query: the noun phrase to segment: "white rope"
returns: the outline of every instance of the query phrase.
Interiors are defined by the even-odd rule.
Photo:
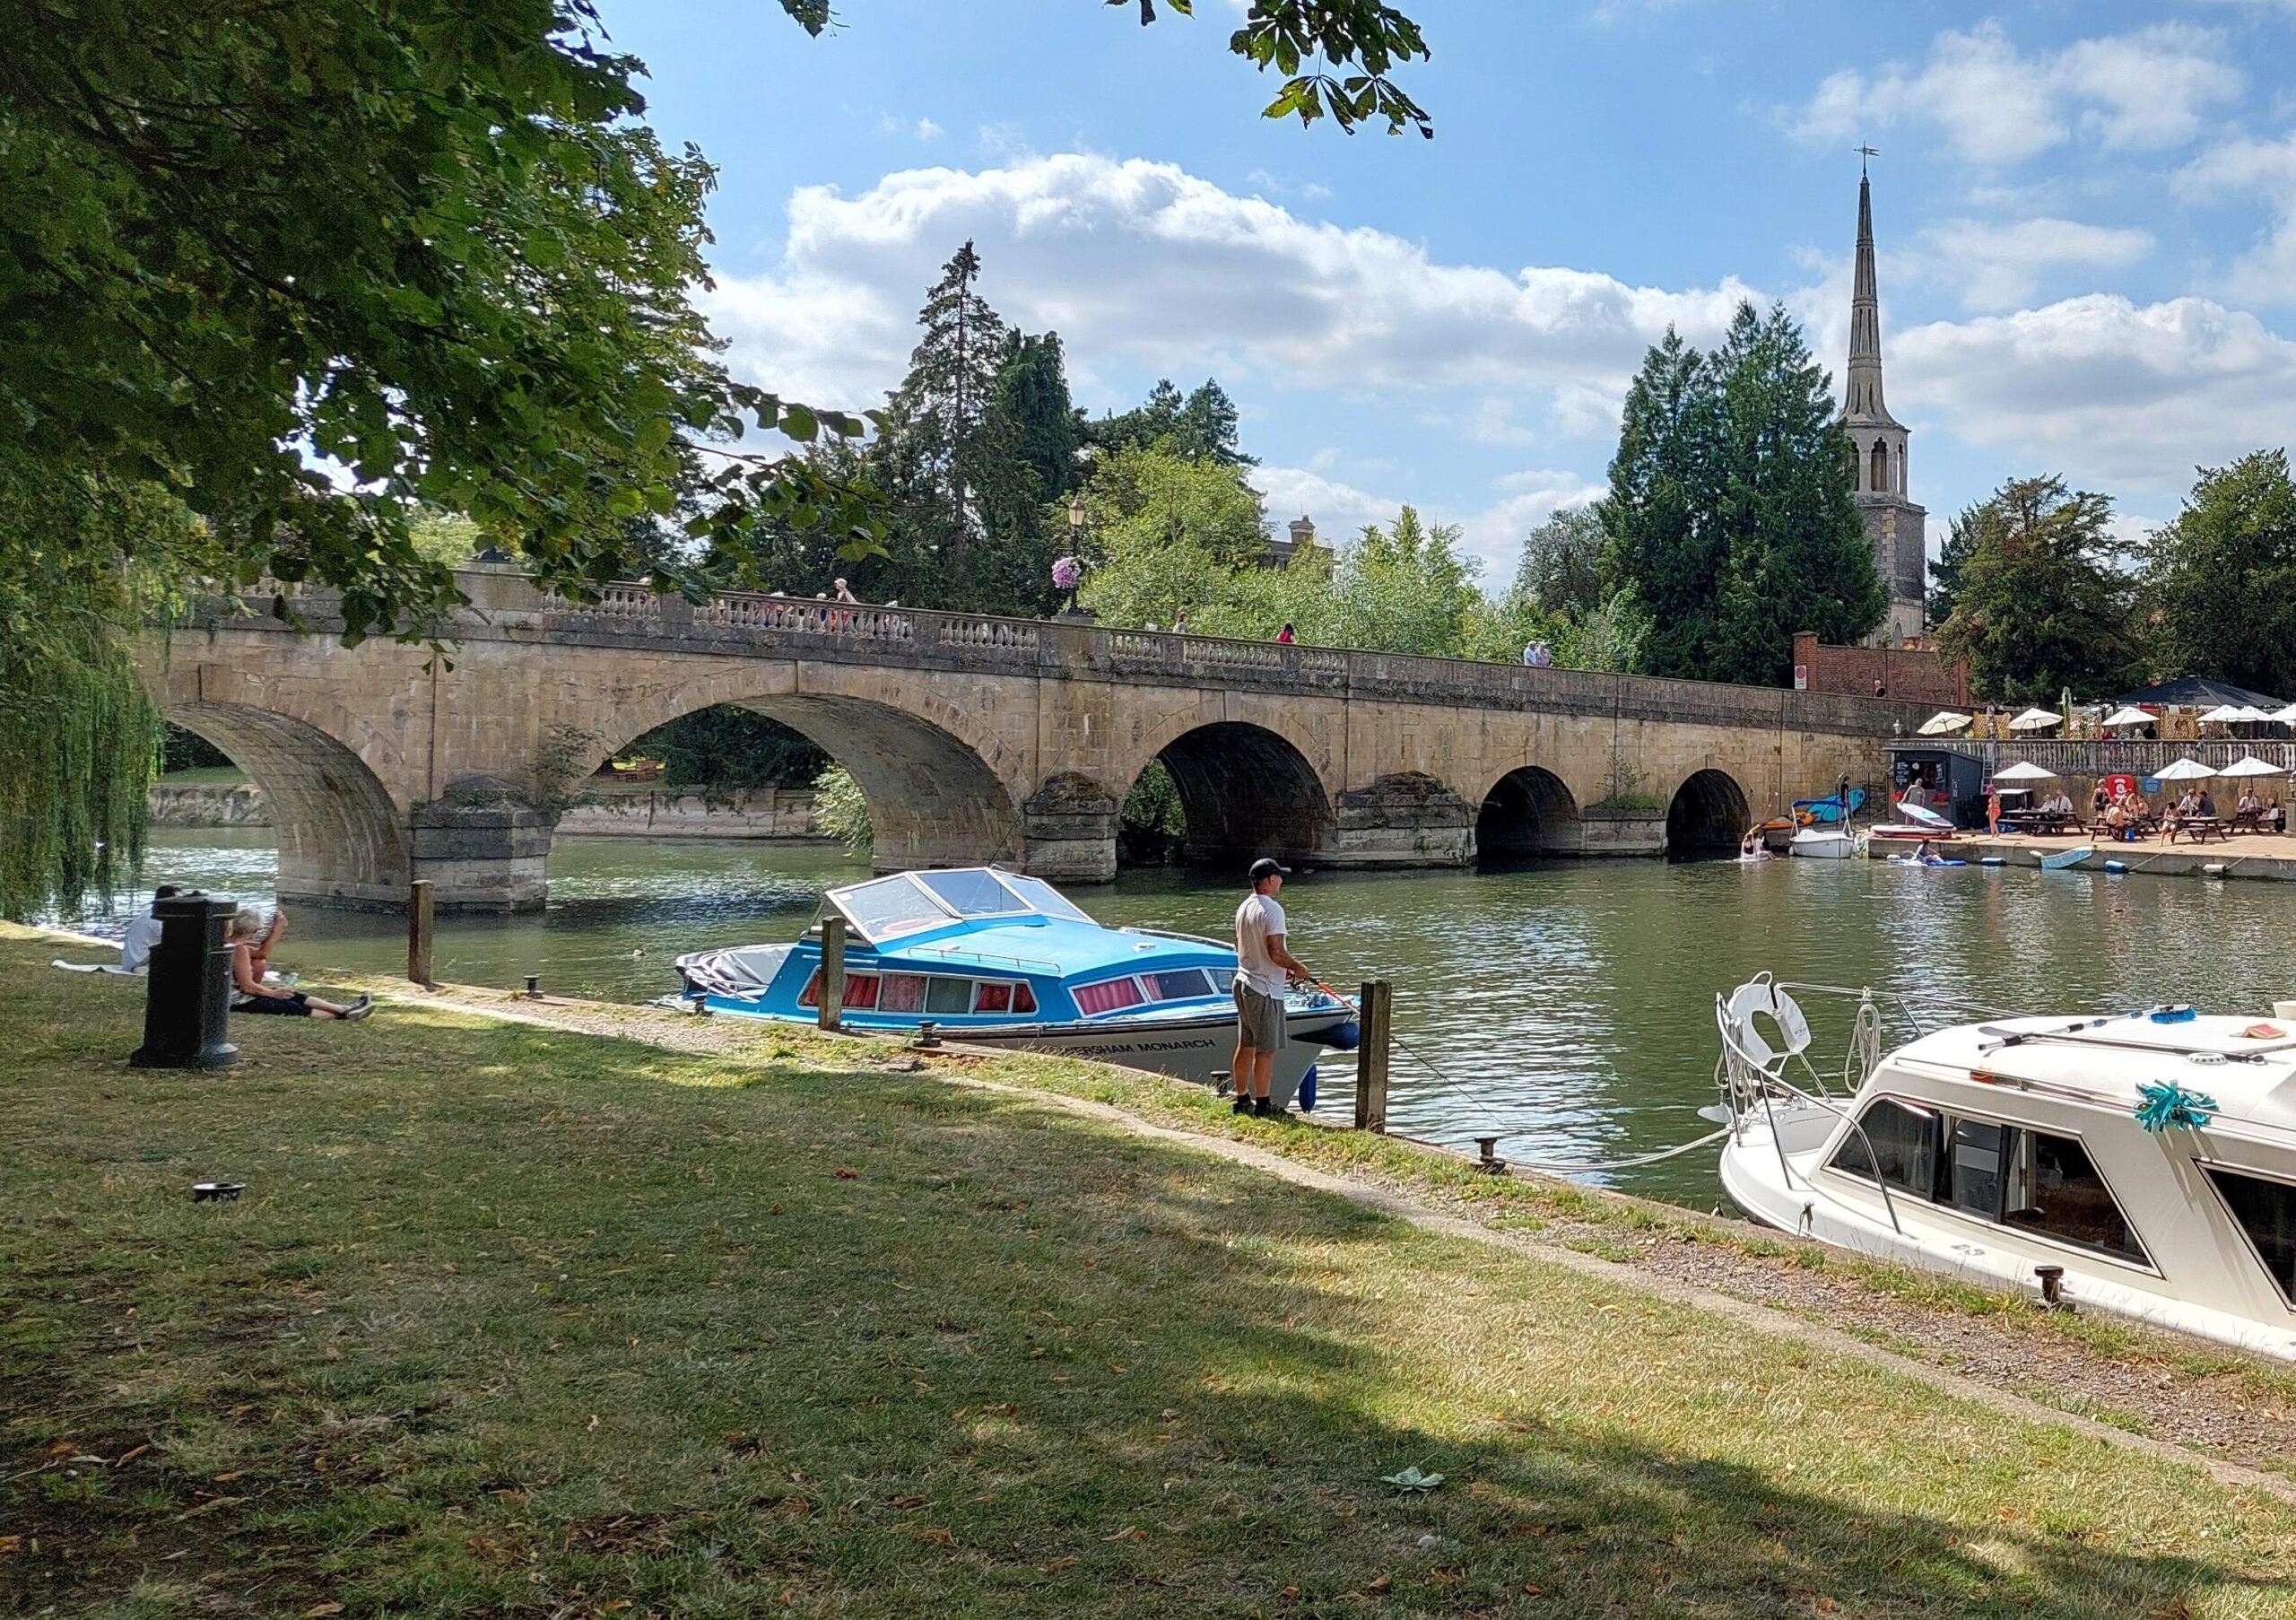
[[[1631,1169],[1664,1161],[1714,1144],[1731,1134],[1726,1126],[1693,1141],[1671,1148],[1627,1159],[1601,1163],[1525,1159],[1509,1159],[1508,1163],[1537,1170],[1578,1172],[1593,1172]]]

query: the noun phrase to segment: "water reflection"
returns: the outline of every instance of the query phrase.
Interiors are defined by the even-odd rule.
[[[1285,887],[1295,954],[1343,989],[1378,976],[1395,981],[1399,1041],[1390,1116],[1396,1130],[1457,1145],[1494,1131],[1516,1155],[1599,1160],[1649,1152],[1704,1132],[1694,1109],[1712,1100],[1712,997],[1756,972],[2031,1010],[2108,1010],[2170,999],[2259,1011],[2296,988],[2280,961],[2296,893],[2277,885],[1980,868],[1923,870],[1865,862],[1775,861],[1761,865],[1571,862],[1484,874],[1448,872],[1304,876]],[[515,919],[440,919],[434,971],[457,980],[512,986],[530,972],[563,993],[638,1001],[674,988],[674,955],[707,945],[787,939],[806,920],[823,888],[865,875],[863,867],[821,845],[566,839],[552,851],[549,911]],[[1199,875],[1154,871],[1074,896],[1100,919],[1224,935],[1241,888]],[[159,836],[145,876],[269,904],[274,855],[263,832],[177,832]],[[291,965],[387,972],[404,962],[402,919],[299,908],[286,955]],[[1720,1197],[1705,1153],[1619,1175],[1618,1186],[1704,1206]],[[1352,1061],[1324,1065],[1326,1107],[1351,1107]],[[1847,1010],[1812,1008],[1820,1045],[1838,1054]],[[119,917],[83,925],[116,935],[142,896]]]

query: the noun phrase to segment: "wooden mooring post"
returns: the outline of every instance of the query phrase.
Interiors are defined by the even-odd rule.
[[[819,1027],[824,1032],[838,1032],[841,1027],[842,1003],[845,988],[845,952],[848,925],[842,917],[826,917],[822,923],[822,964],[820,972]]]
[[[427,989],[432,986],[432,959],[434,908],[431,881],[415,880],[410,883],[407,905],[408,932],[407,977],[410,980]]]
[[[1385,1134],[1391,1043],[1392,982],[1378,979],[1362,983],[1359,1003],[1358,1076],[1355,1095],[1355,1128]]]

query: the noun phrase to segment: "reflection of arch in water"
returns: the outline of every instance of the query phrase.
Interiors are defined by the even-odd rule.
[[[1493,783],[1482,802],[1475,824],[1475,849],[1478,858],[1486,862],[1572,855],[1581,852],[1584,834],[1578,805],[1561,778],[1541,767],[1526,765],[1509,771]]]
[[[1158,755],[1172,777],[1187,827],[1186,858],[1192,864],[1235,865],[1265,855],[1286,860],[1308,860],[1328,845],[1335,822],[1331,806],[1314,768],[1296,746],[1272,730],[1248,723],[1222,720],[1194,728],[1166,745]]]
[[[1670,802],[1667,815],[1666,849],[1668,859],[1683,860],[1709,855],[1733,853],[1752,821],[1748,800],[1740,785],[1726,772],[1710,768],[1695,771],[1680,785]]]
[[[404,902],[410,874],[408,840],[401,817],[374,771],[346,745],[314,723],[242,703],[168,704],[165,717],[221,748],[262,790],[273,823],[278,850],[278,892],[283,898],[393,905]]]
[[[649,719],[637,736],[687,713],[729,701],[770,718],[809,739],[853,776],[868,805],[874,834],[873,864],[880,870],[997,862],[1018,865],[1024,853],[1022,820],[1009,790],[994,769],[968,744],[935,721],[880,701],[833,694],[784,692],[726,700],[718,696]]]

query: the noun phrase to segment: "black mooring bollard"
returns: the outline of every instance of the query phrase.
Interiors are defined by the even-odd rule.
[[[239,1051],[227,1039],[230,995],[230,951],[224,937],[236,904],[195,893],[156,900],[152,914],[161,922],[161,935],[149,959],[144,1042],[129,1058],[135,1067],[214,1068],[233,1066]]]

